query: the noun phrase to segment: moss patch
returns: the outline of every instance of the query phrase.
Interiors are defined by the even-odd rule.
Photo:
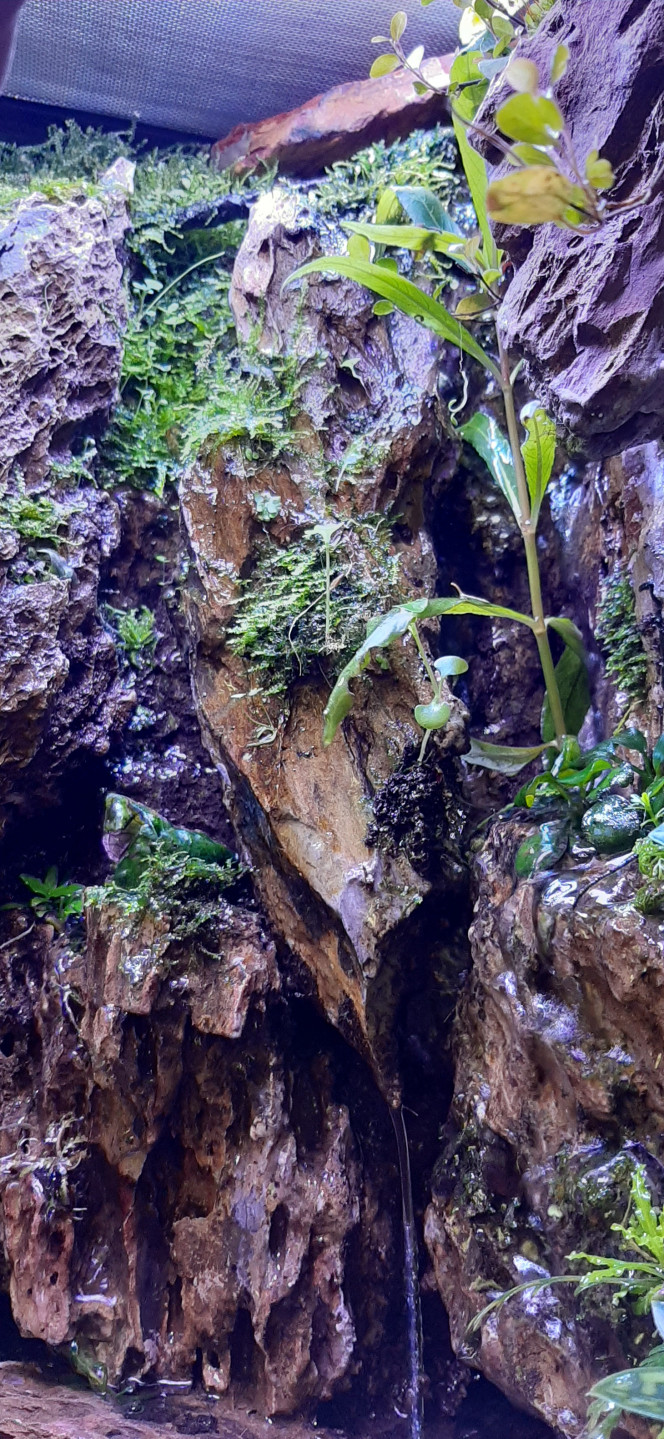
[[[595,633],[605,659],[607,673],[613,678],[618,689],[627,695],[631,704],[641,703],[647,696],[647,659],[637,622],[634,595],[629,578],[619,571],[602,583],[600,592]]]
[[[229,638],[232,651],[245,659],[264,695],[283,697],[294,682],[317,675],[331,682],[364,639],[368,622],[396,602],[400,594],[398,557],[390,554],[390,527],[383,517],[375,515],[343,522],[333,537],[330,556],[329,614],[326,621],[325,549],[320,537],[311,529],[284,550],[267,545],[248,579],[244,579]]]

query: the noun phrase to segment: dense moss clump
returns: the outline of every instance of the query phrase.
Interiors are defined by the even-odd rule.
[[[629,578],[619,570],[601,584],[595,633],[605,658],[606,671],[615,681],[617,688],[627,695],[631,704],[641,703],[647,696],[647,661],[636,616],[634,594]]]
[[[451,127],[437,126],[429,131],[416,130],[406,139],[388,145],[381,141],[361,151],[350,159],[334,163],[307,193],[308,200],[318,213],[329,216],[341,211],[350,215],[374,208],[383,190],[388,186],[414,185],[434,189],[446,206],[461,190],[461,180],[457,173],[458,151]]]
[[[422,761],[418,762],[419,746],[412,744],[407,746],[399,763],[384,785],[377,792],[372,802],[373,818],[367,829],[366,842],[369,847],[377,847],[387,854],[404,853],[414,870],[426,878],[431,878],[440,870],[443,851],[458,864],[460,860],[464,815],[454,791],[453,782],[442,757],[431,747]]]
[[[326,546],[320,531],[326,527],[313,527],[283,550],[267,544],[250,576],[243,581],[229,640],[233,651],[244,658],[265,696],[284,696],[293,682],[316,675],[330,681],[341,669],[365,637],[368,622],[396,602],[400,594],[398,557],[390,553],[390,525],[379,515],[346,521],[332,530],[329,553],[329,577],[326,573]]]
[[[225,905],[231,896],[236,897],[244,869],[234,857],[221,864],[203,859],[176,848],[168,837],[154,841],[132,888],[116,882],[112,876],[103,886],[88,888],[85,893],[86,906],[111,905],[125,921],[125,931],[132,931],[146,916],[167,921],[167,932],[156,940],[154,958],[158,958],[169,943],[198,939],[203,953],[224,920]]]

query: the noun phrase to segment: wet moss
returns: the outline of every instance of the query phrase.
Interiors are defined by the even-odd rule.
[[[233,652],[245,660],[264,697],[285,697],[293,683],[316,676],[332,681],[365,637],[368,622],[394,605],[400,596],[399,559],[390,550],[390,524],[380,515],[371,515],[342,522],[332,533],[330,550],[329,611],[326,604],[327,589],[325,547],[318,527],[311,527],[296,541],[281,550],[268,541],[250,575],[243,581],[229,640]]]
[[[461,858],[461,843],[465,817],[457,796],[450,761],[443,758],[434,746],[428,749],[421,764],[418,759],[419,745],[408,744],[396,768],[374,797],[372,804],[373,818],[367,830],[366,843],[389,854],[404,854],[416,872],[429,879],[434,877],[445,857],[453,859],[458,866]]]
[[[607,673],[613,678],[618,689],[627,696],[631,704],[638,704],[647,697],[647,659],[637,621],[633,589],[628,576],[618,570],[614,575],[603,581],[600,592],[595,633],[604,656]]]

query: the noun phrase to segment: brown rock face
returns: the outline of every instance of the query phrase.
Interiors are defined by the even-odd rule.
[[[593,147],[611,161],[617,176],[615,198],[636,201],[624,214],[615,216],[592,235],[578,235],[546,225],[533,231],[497,232],[515,258],[516,272],[501,310],[501,324],[508,346],[524,354],[532,386],[590,456],[610,456],[633,444],[661,436],[664,426],[661,373],[664,339],[660,301],[664,277],[661,237],[664,209],[660,156],[664,119],[660,74],[664,58],[664,3],[660,0],[617,0],[609,6],[598,0],[579,6],[572,0],[559,0],[531,40],[520,44],[519,52],[537,63],[541,79],[548,75],[554,47],[562,42],[570,48],[569,69],[557,92],[581,163]]]
[[[245,1393],[266,1413],[291,1412],[310,1399],[328,1397],[355,1365],[356,1328],[347,1297],[347,1246],[356,1229],[367,1247],[390,1242],[363,1179],[346,1108],[335,1101],[324,1053],[293,1075],[283,1055],[283,1019],[274,949],[253,914],[222,905],[216,936],[197,946],[172,940],[167,918],[129,917],[112,909],[90,913],[87,951],[74,954],[63,941],[49,947],[48,927],[2,948],[0,1080],[3,1155],[0,1159],[1,1224],[13,1314],[21,1333],[61,1346],[76,1338],[79,1354],[106,1366],[111,1383],[152,1372],[162,1377],[189,1381],[198,1350],[203,1354],[203,1378],[209,1391]]]
[[[512,867],[517,831],[502,824],[495,828],[479,862],[479,895],[471,939],[475,967],[457,1019],[458,1054],[451,1145],[438,1166],[425,1234],[440,1290],[449,1313],[455,1347],[521,1405],[525,1404],[565,1435],[579,1436],[585,1422],[587,1388],[608,1369],[625,1367],[634,1336],[629,1317],[594,1298],[580,1305],[565,1286],[512,1300],[484,1321],[479,1342],[468,1337],[467,1324],[494,1293],[530,1278],[565,1272],[571,1249],[608,1253],[611,1220],[623,1217],[630,1169],[623,1136],[658,1154],[664,1104],[660,1057],[664,1046],[663,957],[660,920],[641,916],[630,902],[635,884],[634,865],[614,872],[599,860],[590,875],[564,871],[547,882],[514,884]],[[659,1166],[654,1160],[647,1174],[661,1203]]]
[[[377,79],[359,80],[337,86],[296,109],[247,126],[238,125],[211,148],[216,167],[242,173],[276,161],[281,172],[305,176],[319,173],[327,166],[352,154],[376,140],[391,141],[408,135],[414,128],[434,125],[445,115],[445,104],[440,94],[415,95],[411,75],[402,70],[395,74]],[[452,56],[428,60],[427,75],[443,82],[449,71]]]
[[[236,827],[254,863],[259,894],[272,924],[306,967],[325,1013],[371,1060],[388,1085],[394,1075],[388,1019],[390,980],[412,945],[431,888],[402,856],[392,859],[366,847],[368,801],[393,768],[406,739],[416,739],[412,711],[424,690],[419,665],[409,650],[395,648],[391,668],[360,690],[352,738],[340,734],[328,751],[322,748],[322,714],[330,686],[312,676],[293,686],[287,707],[259,702],[248,670],[227,645],[240,576],[250,575],[266,536],[252,506],[251,491],[267,489],[280,500],[281,512],[268,543],[293,544],[311,523],[330,516],[341,522],[392,506],[404,518],[405,541],[399,545],[404,595],[428,593],[435,577],[430,543],[422,525],[422,492],[443,442],[432,394],[434,349],[429,335],[398,317],[389,328],[373,316],[372,301],[352,284],[312,283],[304,297],[281,289],[286,276],[316,249],[316,236],[296,196],[278,189],[257,204],[234,271],[231,299],[239,331],[246,336],[264,314],[260,347],[274,353],[289,335],[305,376],[291,449],[248,481],[244,457],[230,446],[207,450],[181,486],[181,506],[198,579],[190,597],[190,625],[197,642],[193,679],[203,731],[229,782],[229,802]],[[452,698],[454,716],[444,740],[453,749],[463,741],[463,710]],[[366,459],[344,478],[344,460],[359,434]]]

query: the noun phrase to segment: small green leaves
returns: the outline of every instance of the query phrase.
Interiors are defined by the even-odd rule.
[[[450,718],[451,711],[449,705],[438,697],[426,705],[417,705],[413,711],[415,720],[420,727],[426,730],[436,730],[445,726]]]
[[[563,77],[566,72],[568,64],[570,51],[567,46],[563,44],[559,44],[554,53],[550,74],[550,81],[553,86]]]
[[[380,78],[389,74],[399,67],[401,62],[397,56],[393,54],[384,54],[377,57],[371,66],[369,73],[370,78]]]
[[[514,140],[523,141],[537,145],[550,145],[564,129],[563,117],[556,103],[547,97],[526,92],[514,95],[499,108],[496,115],[496,123],[503,134]]]
[[[498,223],[534,225],[553,221],[562,222],[578,198],[578,188],[556,169],[550,169],[539,165],[517,170],[490,185],[487,194],[487,207],[492,219]]]
[[[531,61],[517,57],[514,57],[509,63],[505,71],[505,80],[514,92],[535,94],[539,86],[539,77],[536,65]]]
[[[521,446],[531,500],[531,516],[533,523],[537,523],[542,501],[551,476],[555,458],[556,440],[555,425],[542,407],[532,404],[522,409],[521,420],[527,432],[527,438]]]
[[[594,149],[587,157],[585,167],[585,174],[589,184],[598,190],[610,189],[614,183],[615,178],[613,170],[609,161],[605,159],[600,159],[598,151]]]
[[[441,678],[449,678],[457,676],[468,671],[468,663],[463,658],[454,655],[440,656],[434,663],[433,668]]]
[[[492,416],[477,411],[467,423],[459,427],[458,432],[463,439],[471,444],[484,461],[509,504],[515,517],[519,521],[520,511],[516,478],[508,440]]]
[[[396,12],[393,16],[390,23],[390,38],[395,44],[400,40],[407,26],[407,15],[405,11],[401,10]]]

